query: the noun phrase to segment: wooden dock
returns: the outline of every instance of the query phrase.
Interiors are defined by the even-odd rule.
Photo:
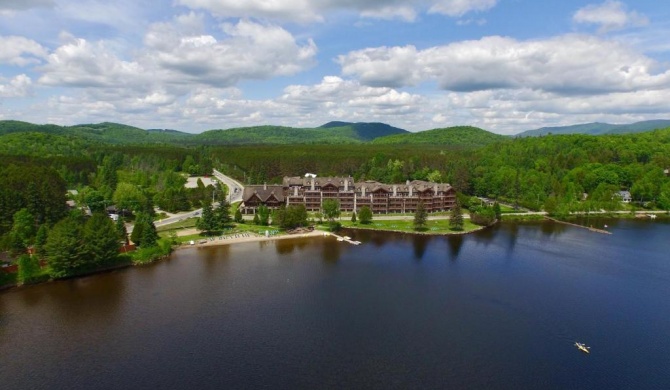
[[[347,242],[354,245],[359,245],[362,243],[359,241],[355,241],[350,238],[351,237],[345,236],[340,236],[336,234],[332,233],[326,233],[327,235],[331,235],[335,237],[339,241]]]
[[[590,227],[585,226],[577,224],[559,220],[546,216],[544,218],[551,221],[558,223],[565,224],[571,226],[582,228],[586,229],[590,231],[605,234],[612,234],[612,232],[606,230]]]

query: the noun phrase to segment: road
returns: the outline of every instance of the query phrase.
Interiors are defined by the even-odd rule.
[[[244,190],[244,186],[237,181],[223,174],[214,168],[213,174],[220,182],[228,187],[229,199],[229,203],[241,202]],[[198,217],[201,215],[202,209],[197,209],[197,210],[176,214],[168,214],[168,217],[154,222],[154,226],[158,227],[175,223],[185,219]],[[128,233],[132,232],[133,225],[128,225]],[[214,204],[215,207],[218,204]]]
[[[214,168],[213,172],[214,176],[222,183],[228,187],[229,199],[229,203],[241,202],[243,194],[244,188],[242,184],[235,180],[223,174]]]

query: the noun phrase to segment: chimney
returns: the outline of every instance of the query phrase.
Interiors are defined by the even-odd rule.
[[[311,191],[315,191],[315,178],[312,178],[311,185]]]
[[[267,190],[267,183],[264,183],[263,189],[266,190]]]
[[[397,185],[394,185],[393,188],[393,197],[396,197],[397,195]]]
[[[344,180],[344,190],[345,192],[349,190],[348,189],[349,180],[350,179],[346,178]]]
[[[413,195],[413,187],[411,186],[409,186],[409,197],[412,197]]]
[[[437,196],[438,194],[438,186],[439,185],[435,184],[434,189],[434,195]]]
[[[410,184],[410,180],[407,180],[406,183],[407,186],[411,185]]]
[[[366,189],[363,185],[361,188],[362,192],[362,196],[365,197],[365,191]]]
[[[294,188],[294,196],[298,197],[296,196],[298,196],[298,188],[296,185]]]

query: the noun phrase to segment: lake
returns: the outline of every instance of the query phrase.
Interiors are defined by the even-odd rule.
[[[355,246],[324,237],[177,250],[167,261],[88,277],[0,292],[0,388],[130,389],[134,388],[301,389],[353,388],[388,389],[424,388],[513,389],[670,389],[670,223],[660,221],[606,220],[612,236],[554,223],[507,223],[466,236],[437,237],[357,231],[346,232],[363,245]],[[591,346],[592,354],[585,354],[573,347],[576,340]]]

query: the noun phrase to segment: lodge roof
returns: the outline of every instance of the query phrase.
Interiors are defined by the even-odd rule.
[[[284,202],[283,186],[279,185],[249,185],[244,188],[243,197],[243,201],[247,201],[251,199],[254,195],[258,196],[262,202],[266,202],[272,195],[280,202]]]

